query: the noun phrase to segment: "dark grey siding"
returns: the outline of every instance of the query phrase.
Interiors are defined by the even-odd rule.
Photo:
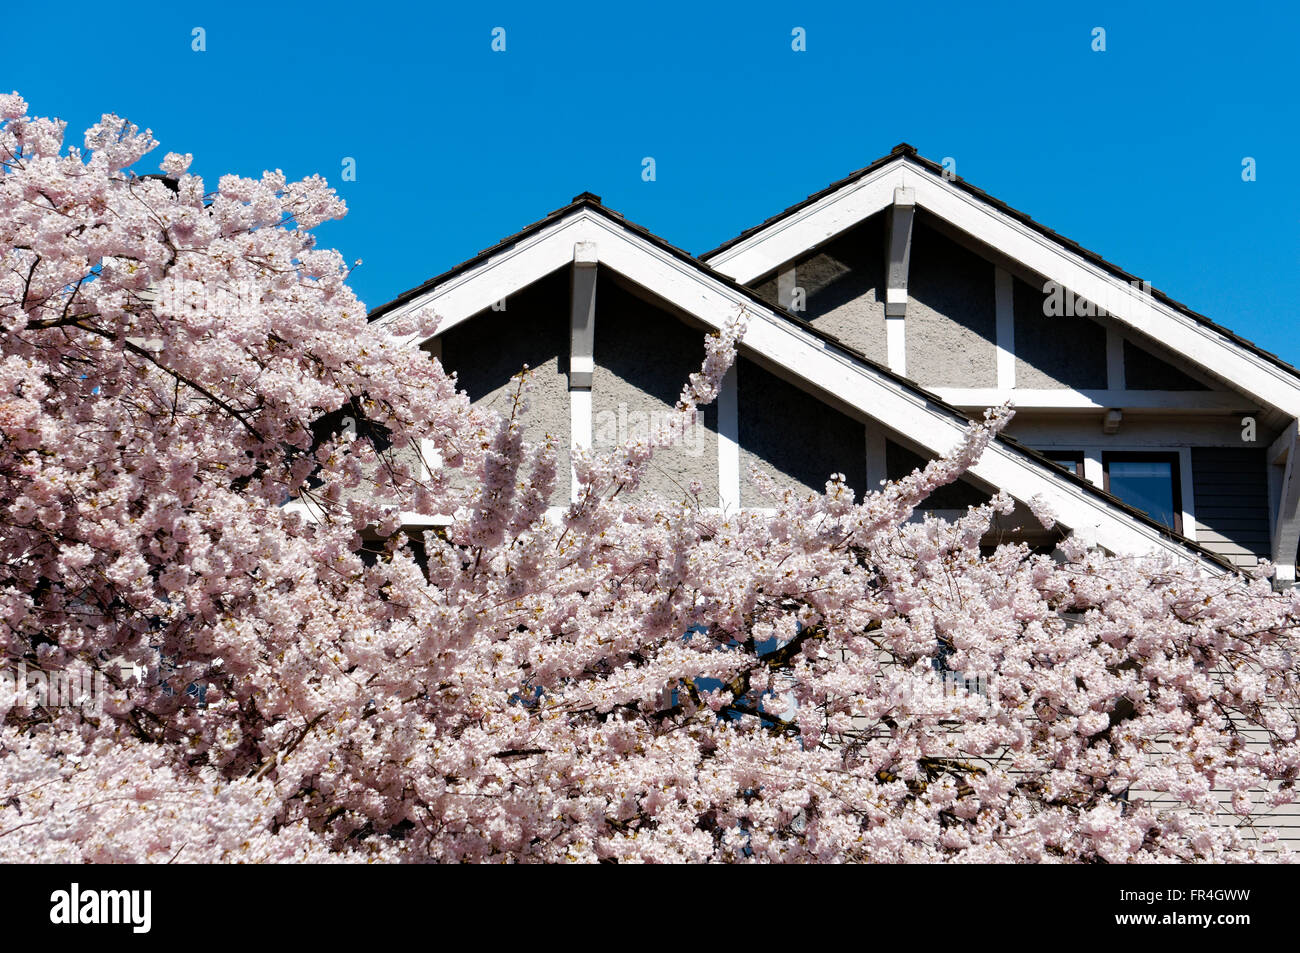
[[[1242,566],[1252,566],[1269,552],[1270,524],[1265,450],[1248,448],[1192,448],[1192,459],[1194,501],[1198,543]]]

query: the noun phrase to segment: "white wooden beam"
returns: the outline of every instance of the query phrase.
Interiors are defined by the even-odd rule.
[[[1124,339],[1121,333],[1113,326],[1107,324],[1106,333],[1107,388],[1112,391],[1122,391],[1126,389],[1124,356]]]
[[[1198,537],[1195,509],[1195,501],[1191,452],[1190,447],[1182,447],[1178,449],[1180,500],[1178,501],[1181,511],[1182,535],[1191,541],[1196,541]]]
[[[864,424],[865,430],[865,445],[866,487],[867,492],[876,492],[887,479],[887,440],[885,430],[876,421],[868,421]]]
[[[594,368],[594,335],[596,300],[597,257],[595,244],[591,242],[576,242],[574,248],[571,291],[570,364],[569,384],[571,388],[591,388]]]
[[[596,310],[597,249],[595,242],[579,241],[574,243],[571,288],[569,379],[571,472],[571,501],[577,502],[579,489],[573,459],[578,451],[592,447],[592,382],[594,370],[594,334]]]
[[[797,280],[797,275],[795,267],[790,267],[778,273],[777,285],[778,291],[778,305],[783,309],[789,311],[792,307]]]
[[[1007,390],[1015,387],[1015,371],[1016,365],[1014,335],[1014,324],[1013,277],[1002,268],[995,268],[996,347],[997,351],[997,385],[1000,390]]]
[[[577,502],[579,489],[576,468],[572,463],[577,451],[590,449],[592,445],[592,391],[588,388],[571,388],[569,392],[570,410],[571,450],[570,459],[571,481],[571,502]]]
[[[1052,389],[966,388],[939,387],[931,389],[941,400],[964,409],[982,409],[1010,401],[1020,410],[1094,410],[1151,411],[1171,414],[1213,412],[1256,411],[1257,407],[1251,399],[1242,395],[1217,391],[1163,391],[1098,389],[1076,390],[1066,388]]]
[[[908,297],[908,278],[913,226],[916,203],[914,189],[899,187],[894,190],[894,200],[889,212],[885,313],[887,317],[905,317]]]
[[[741,504],[741,481],[738,430],[738,368],[734,363],[723,378],[718,398],[718,472],[719,504],[724,513],[739,511]]]
[[[1103,488],[1105,483],[1101,449],[1094,447],[1084,448],[1083,473],[1084,478],[1096,487]]]
[[[1298,465],[1296,449],[1300,433],[1300,423],[1293,419],[1276,442],[1270,447],[1269,461],[1276,460],[1281,453],[1275,449],[1281,443],[1286,445],[1286,457],[1280,489],[1278,508],[1273,518],[1271,561],[1278,567],[1275,582],[1286,585],[1295,582],[1295,565],[1297,549],[1300,544],[1300,469]]]

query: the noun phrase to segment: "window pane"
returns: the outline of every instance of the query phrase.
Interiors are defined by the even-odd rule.
[[[1149,461],[1115,460],[1108,462],[1109,490],[1113,495],[1171,527],[1175,527],[1175,515],[1172,462],[1153,460]]]
[[[1059,466],[1071,472],[1078,473],[1079,467],[1079,457],[1074,454],[1048,450],[1050,451],[1042,451],[1043,455],[1049,460]]]

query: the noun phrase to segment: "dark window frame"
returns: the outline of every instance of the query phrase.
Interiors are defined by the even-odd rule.
[[[1180,535],[1184,535],[1181,475],[1181,454],[1176,451],[1105,451],[1102,455],[1103,489],[1111,494],[1110,463],[1115,462],[1156,462],[1170,464],[1173,519],[1172,530]],[[1157,522],[1161,522],[1157,517],[1152,516]]]
[[[1085,455],[1082,450],[1039,449],[1038,453],[1057,465],[1061,466],[1060,459],[1068,458],[1073,464],[1073,471],[1076,476],[1084,478],[1084,461]]]

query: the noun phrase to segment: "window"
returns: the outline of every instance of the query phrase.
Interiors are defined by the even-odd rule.
[[[1117,453],[1103,454],[1104,488],[1108,492],[1181,534],[1183,530],[1181,515],[1181,492],[1179,478],[1179,459],[1176,453]]]
[[[1038,451],[1046,458],[1053,463],[1075,474],[1080,477],[1084,476],[1083,466],[1084,456],[1083,451],[1061,450],[1052,449]]]

